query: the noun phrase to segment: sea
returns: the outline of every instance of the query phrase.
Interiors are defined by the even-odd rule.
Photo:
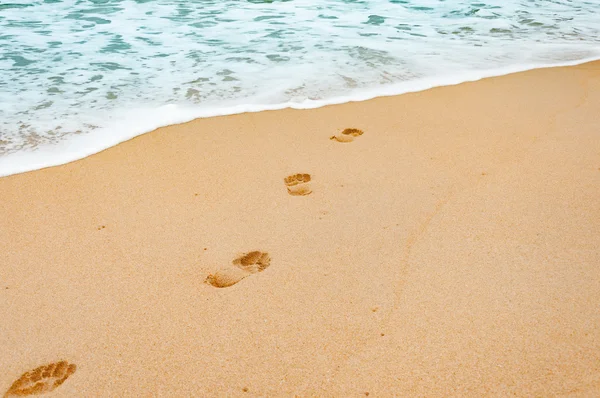
[[[410,92],[536,68],[576,64],[600,58],[600,0],[218,0],[1,0],[0,5],[0,177],[74,161],[161,126],[188,121],[195,118],[285,108],[311,108]]]

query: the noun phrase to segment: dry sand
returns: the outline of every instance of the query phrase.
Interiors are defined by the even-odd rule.
[[[206,119],[160,129],[71,164],[0,179],[0,395],[27,370],[65,360],[77,370],[48,396],[64,397],[311,396],[327,397],[456,396],[562,396],[587,397],[600,396],[600,62],[571,67],[543,69],[400,96],[310,110],[286,110]],[[220,272],[240,279],[229,287],[215,288],[204,281]],[[348,126],[365,132],[349,143],[328,139]],[[245,267],[231,262],[249,251],[262,251]],[[284,178],[297,173],[311,175],[288,180],[290,191],[306,184],[297,196],[289,194]],[[52,389],[56,379],[46,375],[40,388]]]

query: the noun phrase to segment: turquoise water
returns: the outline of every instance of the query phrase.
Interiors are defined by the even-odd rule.
[[[158,127],[196,117],[286,107],[311,107],[409,91],[539,66],[561,64],[600,57],[600,1],[536,0],[470,1],[460,0],[329,0],[322,1],[206,0],[55,0],[19,1],[0,2],[0,176],[77,159]]]

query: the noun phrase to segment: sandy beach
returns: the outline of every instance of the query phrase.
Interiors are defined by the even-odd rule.
[[[282,110],[203,119],[154,131],[80,161],[0,179],[0,394],[27,395],[36,388],[56,397],[192,397],[236,396],[289,397],[534,397],[599,397],[600,391],[600,61],[572,67],[542,69],[421,92],[308,110]],[[13,385],[26,372],[53,363],[52,371],[26,375],[21,387]],[[364,135],[341,135],[345,128],[361,129]]]

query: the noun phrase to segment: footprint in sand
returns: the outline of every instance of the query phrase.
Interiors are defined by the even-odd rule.
[[[65,382],[68,377],[76,371],[76,364],[69,364],[66,360],[41,366],[25,373],[18,379],[14,382],[4,396],[4,398],[13,397],[20,397],[32,395],[37,395],[51,392]]]
[[[218,288],[222,288],[232,286],[250,275],[264,271],[270,264],[270,258],[269,253],[257,251],[252,251],[236,259],[232,262],[235,267],[231,267],[217,271],[216,273],[208,275],[205,281],[205,283]]]
[[[343,142],[346,143],[351,142],[357,137],[363,135],[364,132],[362,130],[353,128],[348,128],[337,134],[329,138],[332,140],[335,140],[339,142]]]
[[[289,194],[293,196],[304,196],[312,193],[310,186],[311,177],[310,174],[294,174],[296,175],[291,175],[285,178],[284,181],[287,188]]]

